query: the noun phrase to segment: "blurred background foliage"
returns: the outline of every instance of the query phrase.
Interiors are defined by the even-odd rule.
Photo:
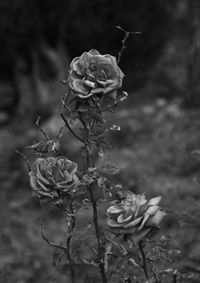
[[[111,0],[83,1],[77,0],[71,1],[61,0],[57,1],[49,0],[40,1],[36,0],[0,0],[0,42],[1,46],[0,61],[0,96],[1,100],[0,111],[5,109],[6,113],[0,113],[0,123],[4,123],[8,119],[7,115],[15,112],[17,104],[23,100],[24,79],[22,75],[28,75],[31,80],[32,96],[39,91],[37,85],[46,81],[50,81],[59,74],[59,79],[66,78],[69,60],[87,50],[94,48],[98,49],[101,53],[110,53],[117,56],[120,49],[122,39],[124,35],[121,31],[116,29],[117,24],[128,31],[141,31],[142,35],[132,35],[127,42],[127,48],[121,62],[121,67],[126,74],[124,85],[127,90],[140,90],[146,88],[144,92],[148,92],[148,97],[162,96],[166,98],[177,96],[182,96],[186,106],[198,106],[200,100],[198,95],[199,85],[199,68],[196,60],[199,55],[199,27],[200,3],[196,0],[164,0],[160,1],[152,0],[147,1],[143,0]],[[35,108],[41,108],[41,102],[35,104]],[[60,64],[58,62],[61,57]]]
[[[152,0],[147,1],[143,0],[118,0],[114,1],[110,0],[84,1],[77,0],[71,1],[61,0],[57,1],[49,0],[40,1],[36,0],[0,0],[0,42],[1,46],[0,61],[0,74],[2,103],[0,108],[12,113],[21,99],[23,81],[21,75],[25,74],[32,78],[32,88],[36,87],[40,81],[49,80],[56,77],[58,72],[62,69],[59,79],[66,79],[68,63],[71,58],[78,56],[84,51],[95,47],[102,53],[110,53],[117,56],[120,49],[122,39],[124,35],[121,31],[116,29],[117,24],[128,31],[141,31],[142,35],[132,35],[127,42],[128,47],[125,51],[125,55],[122,57],[121,66],[126,74],[124,87],[128,90],[140,90],[146,88],[149,97],[162,96],[169,98],[179,95],[183,97],[186,106],[199,106],[198,92],[199,88],[199,68],[196,60],[199,55],[199,27],[200,3],[196,0],[164,0],[160,1]],[[4,122],[6,118],[6,113],[0,113],[0,122]],[[62,64],[62,68],[57,62],[62,53]],[[33,89],[34,94],[39,90]]]

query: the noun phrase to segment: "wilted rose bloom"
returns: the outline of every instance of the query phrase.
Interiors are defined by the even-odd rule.
[[[101,55],[97,50],[93,49],[88,52],[85,52],[79,57],[74,58],[70,66],[69,83],[69,87],[81,98],[87,98],[92,96],[96,94],[109,94],[114,100],[117,94],[117,90],[122,86],[122,82],[124,75],[118,66],[117,62],[115,57],[108,54]]]
[[[158,205],[161,199],[161,196],[150,199],[151,200],[147,201],[144,195],[137,195],[131,192],[126,195],[125,199],[122,199],[119,203],[115,203],[107,209],[108,218],[107,221],[108,226],[112,229],[113,232],[119,235],[126,235],[130,240],[136,244],[144,238],[151,231],[153,227],[158,227],[158,226],[165,214]]]
[[[77,164],[63,157],[49,157],[47,158],[40,158],[36,159],[35,163],[34,163],[32,171],[29,173],[30,177],[30,183],[33,190],[33,195],[40,199],[41,201],[46,202],[50,202],[59,203],[62,196],[67,195],[73,195],[76,191],[76,190],[80,183],[77,174]]]

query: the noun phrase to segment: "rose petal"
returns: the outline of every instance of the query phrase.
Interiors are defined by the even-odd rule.
[[[84,80],[83,83],[85,85],[88,87],[93,89],[96,88],[97,84],[96,86],[96,83],[89,80]]]
[[[118,223],[112,219],[110,218],[108,218],[107,221],[107,225],[112,228],[122,227],[123,225]]]
[[[116,100],[117,96],[117,91],[115,90],[113,91],[112,91],[108,93],[109,97],[113,99],[114,100]]]
[[[94,95],[94,93],[92,92],[87,95],[83,95],[79,93],[77,94],[79,98],[84,99],[88,98]]]
[[[114,214],[119,213],[123,211],[123,209],[119,208],[116,206],[112,206],[107,209],[107,213]]]
[[[147,214],[143,216],[143,219],[141,224],[138,229],[140,231],[144,226],[147,220],[148,220],[150,216],[151,215]]]
[[[39,178],[37,178],[38,187],[42,188],[44,191],[48,192],[52,189],[48,189],[50,188],[48,187],[43,184]]]
[[[127,217],[125,219],[123,214],[122,214],[118,216],[117,221],[118,223],[122,223],[126,222],[132,218],[132,215],[131,215]]]
[[[158,226],[162,220],[163,218],[166,214],[164,211],[158,210],[154,216],[150,217],[146,223],[146,226]]]
[[[30,184],[33,189],[37,191],[39,189],[36,176],[35,175],[32,171],[29,172],[30,180]]]
[[[100,55],[100,53],[95,49],[91,49],[88,53],[91,55]]]
[[[81,94],[85,96],[89,94],[90,90],[85,88],[83,85],[82,80],[78,79],[72,79],[74,80],[70,80],[69,83],[70,86],[74,91],[75,92],[79,94]]]
[[[159,206],[155,205],[151,205],[153,206],[149,206],[145,212],[145,215],[153,215],[159,210]]]
[[[132,234],[136,232],[137,231],[137,227],[131,227],[126,229],[122,228],[118,228],[117,232],[119,233],[117,234],[123,234],[124,235],[128,234]]]
[[[157,196],[159,197],[152,198],[148,201],[147,206],[151,206],[158,205],[162,198],[161,196]]]
[[[79,63],[79,61],[80,57],[75,57],[72,61],[70,65],[70,69],[77,73],[77,74],[82,75],[83,75],[83,67],[82,69]]]
[[[112,79],[107,80],[107,86],[105,90],[104,89],[104,93],[108,93],[121,87],[121,84],[118,78],[113,78],[115,79],[110,80]]]
[[[136,226],[137,225],[140,223],[143,217],[143,216],[140,217],[132,221],[125,225],[124,226],[125,229]]]
[[[97,87],[91,90],[92,95],[93,94],[98,94],[103,93],[101,94],[105,93],[105,88],[103,87]]]

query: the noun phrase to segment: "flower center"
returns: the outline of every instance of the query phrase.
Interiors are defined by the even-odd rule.
[[[86,76],[83,78],[82,83],[84,86],[90,88],[90,90],[97,88],[98,86],[102,88],[106,88],[107,84],[107,78],[105,73],[104,70],[103,70],[99,68],[97,63],[92,61],[89,66],[86,72]]]

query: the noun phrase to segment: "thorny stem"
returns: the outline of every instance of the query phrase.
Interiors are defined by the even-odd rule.
[[[93,220],[95,228],[95,232],[97,241],[98,249],[98,258],[99,268],[102,280],[102,283],[107,283],[107,279],[104,266],[104,249],[102,245],[101,234],[99,223],[97,205],[97,201],[95,198],[92,185],[88,185],[88,190],[90,197],[92,205],[93,213]],[[92,154],[91,154],[88,146],[86,147],[87,151],[87,168],[94,167]],[[87,134],[87,137],[89,137],[89,130],[85,123],[83,123],[85,130]]]
[[[107,279],[104,264],[104,249],[101,238],[101,232],[99,224],[98,214],[97,205],[97,201],[95,198],[92,185],[90,185],[89,187],[88,185],[88,190],[90,197],[92,205],[93,213],[93,220],[95,228],[95,233],[97,241],[98,251],[98,261],[100,273],[101,275],[102,283],[108,283]],[[89,119],[88,127],[84,120],[81,117],[81,121],[83,125],[86,135],[87,139],[86,141],[82,138],[77,135],[72,129],[69,124],[63,113],[61,113],[61,116],[66,125],[68,129],[73,135],[76,138],[83,143],[87,151],[87,168],[94,167],[93,158],[92,153],[91,155],[90,148],[91,142],[89,139],[89,131],[91,130],[92,126],[91,121],[91,117],[88,117]],[[70,245],[70,243],[71,239],[68,239]],[[68,256],[68,260],[70,261],[69,258]]]
[[[41,223],[40,225],[40,229],[42,237],[48,244],[49,245],[56,248],[63,250],[65,253],[66,251],[66,247],[60,245],[50,241],[46,236],[43,231],[43,228]]]
[[[105,273],[104,264],[104,249],[102,245],[101,236],[100,237],[101,233],[99,223],[97,207],[97,202],[94,196],[93,191],[92,185],[88,186],[88,188],[89,192],[93,210],[93,220],[95,228],[95,232],[97,241],[98,249],[98,255],[99,267],[101,275],[102,281],[103,283],[107,283],[107,278]],[[91,161],[90,163],[91,157],[91,156],[89,152],[88,153],[89,157],[88,155],[87,163],[88,169],[91,165]]]
[[[64,121],[66,126],[73,136],[81,142],[85,144],[85,141],[81,138],[73,131],[68,122],[63,113],[61,113],[61,116],[63,120]]]
[[[39,116],[38,115],[36,122],[35,123],[38,128],[39,129],[46,139],[47,140],[49,140],[49,138],[47,134],[40,126],[40,121],[41,117]]]
[[[119,64],[123,53],[126,47],[125,45],[126,41],[129,37],[131,34],[141,34],[141,32],[140,31],[134,32],[130,31],[132,32],[129,32],[119,26],[116,26],[116,28],[124,32],[124,37],[121,42],[122,42],[121,48],[118,54],[118,58],[117,63]]]
[[[149,277],[148,272],[146,259],[145,254],[143,247],[143,243],[141,240],[139,243],[139,248],[142,258],[142,263],[143,261],[142,267],[144,271],[146,278],[149,279]]]
[[[173,283],[177,283],[177,273],[176,270],[173,274]]]
[[[71,243],[73,232],[75,225],[75,217],[74,215],[72,202],[70,202],[69,206],[70,218],[70,222],[68,226],[68,235],[66,243],[66,255],[69,262],[70,271],[71,281],[73,283],[75,283],[75,273],[73,267],[73,260],[72,258],[70,249]]]

